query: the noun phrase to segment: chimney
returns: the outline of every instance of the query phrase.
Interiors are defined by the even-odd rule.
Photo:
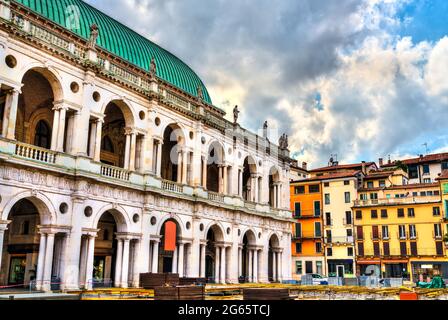
[[[379,158],[379,166],[382,167],[384,163],[383,158]]]
[[[366,163],[364,160],[362,163],[362,173],[365,174],[366,174]]]
[[[307,170],[307,162],[303,162],[302,165],[302,169]]]

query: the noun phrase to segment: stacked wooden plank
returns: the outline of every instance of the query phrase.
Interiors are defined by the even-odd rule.
[[[205,300],[205,288],[202,286],[178,286],[176,287],[156,287],[154,290],[154,300],[187,300],[189,301],[194,300]]]
[[[244,288],[243,291],[243,299],[246,300],[256,301],[261,300],[290,300],[296,298],[291,296],[290,297],[290,293],[289,289],[265,288]]]
[[[163,274],[147,273],[143,273],[141,274],[140,275],[140,287],[146,289],[153,289],[157,287],[170,286],[175,286],[179,284],[179,275],[177,274]]]
[[[179,285],[183,286],[192,285],[206,285],[206,278],[180,278],[179,281]]]

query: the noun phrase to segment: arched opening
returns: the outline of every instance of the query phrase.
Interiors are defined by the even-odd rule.
[[[126,120],[123,112],[119,105],[123,105],[118,102],[114,101],[108,104],[105,110],[105,119],[102,130],[101,147],[101,162],[112,166],[125,168],[126,137],[125,132],[126,125]]]
[[[117,223],[111,212],[107,211],[101,217],[98,223],[97,229],[99,230],[95,241],[93,263],[93,273],[92,277],[93,281],[93,287],[110,287],[113,283],[116,287],[120,287],[120,283],[115,283],[114,281],[116,273],[117,252],[118,242],[114,235],[117,233]],[[82,248],[86,247],[89,239],[84,236]]]
[[[179,242],[178,240],[181,236],[181,230],[179,225],[177,221],[173,219],[168,219],[170,220],[165,221],[162,227],[160,232],[161,240],[159,246],[158,267],[159,273],[179,273],[180,269],[184,270],[185,266],[179,264]],[[180,259],[182,263],[186,259],[181,259]],[[180,253],[184,254],[185,252]]]
[[[279,198],[279,190],[280,186],[279,185],[280,181],[280,177],[278,169],[276,167],[272,167],[270,170],[269,175],[269,205],[274,208],[278,208]]]
[[[15,136],[16,140],[28,144],[48,149],[57,147],[57,142],[51,139],[57,139],[62,135],[60,145],[64,152],[64,129],[62,125],[59,132],[59,123],[55,125],[54,121],[60,121],[55,118],[54,103],[57,99],[54,88],[58,86],[57,81],[51,73],[43,69],[32,69],[25,73],[22,80],[23,86],[19,95],[17,115],[16,119]],[[54,127],[58,132],[53,132]],[[67,119],[63,119],[64,124]]]
[[[163,139],[161,166],[161,177],[166,180],[176,182],[181,184],[183,176],[182,178],[183,171],[182,164],[183,160],[182,147],[184,144],[184,138],[181,129],[176,125],[172,124],[167,127],[164,132]],[[186,175],[186,171],[184,174]]]
[[[270,282],[274,282],[278,281],[278,262],[277,257],[278,257],[277,253],[279,246],[279,240],[276,234],[272,235],[269,241],[268,262],[268,277]]]
[[[207,233],[207,243],[205,257],[205,275],[208,282],[213,283],[219,283],[225,281],[225,271],[223,272],[221,264],[223,262],[225,266],[227,261],[221,261],[222,257],[222,250],[224,250],[224,257],[225,255],[225,247],[219,246],[219,242],[223,242],[223,234],[221,229],[217,225],[213,225]]]
[[[61,233],[49,233],[43,229],[39,230],[39,226],[43,224],[49,223],[47,213],[43,204],[38,199],[32,198],[26,198],[20,200],[14,204],[8,215],[8,221],[11,221],[4,235],[0,275],[0,284],[8,286],[23,286],[29,288],[30,284],[34,285],[30,287],[40,290],[58,290],[62,271],[60,262],[63,258],[65,251],[63,247],[65,234]]]
[[[255,234],[250,230],[248,230],[243,237],[241,252],[241,267],[240,282],[245,283],[249,283],[254,282],[254,271],[257,271],[257,267],[254,268],[254,263],[258,263],[257,259],[254,255],[256,240]]]
[[[223,175],[224,153],[224,149],[218,142],[214,142],[210,145],[209,149],[207,163],[207,190],[218,193],[223,193]]]
[[[256,177],[257,169],[255,160],[250,156],[245,159],[243,169],[242,181],[243,191],[243,197],[246,201],[251,202],[257,202],[258,186],[258,178]]]

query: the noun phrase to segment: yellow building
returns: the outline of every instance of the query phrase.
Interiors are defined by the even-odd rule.
[[[361,171],[345,171],[343,172],[335,173],[322,176],[323,212],[325,244],[325,254],[328,273],[328,276],[349,277],[354,277],[355,266],[354,229],[354,221],[352,213],[352,209],[353,202],[357,197],[357,191],[361,184],[363,175]]]
[[[414,281],[421,280],[425,275],[431,276],[433,272],[441,272],[444,276],[448,276],[448,267],[443,240],[444,232],[444,223],[442,213],[442,201],[440,193],[440,187],[438,183],[428,184],[406,184],[408,180],[406,173],[400,169],[371,173],[365,177],[363,188],[359,190],[359,198],[354,204],[357,269],[357,275],[367,275],[376,274],[387,278],[404,277]]]

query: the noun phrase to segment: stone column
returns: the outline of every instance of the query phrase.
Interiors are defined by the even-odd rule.
[[[86,273],[86,284],[87,290],[91,290],[93,287],[93,276],[94,258],[95,238],[96,237],[92,235],[88,235],[87,240],[87,246],[88,250],[87,252]]]
[[[1,271],[2,263],[3,246],[4,238],[4,233],[7,229],[7,223],[2,223],[4,222],[0,223],[0,269]]]
[[[243,272],[242,268],[243,262],[242,249],[241,246],[238,250],[238,257],[239,255],[238,262],[238,277],[242,276]]]
[[[130,135],[130,144],[129,157],[130,155],[129,164],[129,170],[131,171],[135,171],[136,155],[136,141],[137,135],[135,131],[132,131]]]
[[[220,282],[222,284],[226,284],[226,247],[224,246],[222,247],[221,248],[220,265],[221,269]]]
[[[101,156],[101,150],[102,130],[102,126],[104,121],[100,119],[98,119],[96,120],[95,131],[95,140],[91,143],[95,145],[94,148],[94,161],[99,162],[100,162]]]
[[[238,189],[239,193],[237,194],[241,197],[243,197],[243,170],[239,169],[238,172],[238,177],[239,175],[238,182],[238,186],[239,184]]]
[[[54,246],[55,234],[51,233],[50,232],[47,236],[44,264],[43,283],[42,290],[46,291],[50,291],[51,289],[51,279],[52,275],[51,274],[52,270],[53,254]]]
[[[215,251],[215,284],[219,284],[220,280],[220,269],[219,265],[220,255],[220,248],[216,246]]]
[[[272,272],[273,282],[277,282],[277,262],[276,260],[277,254],[274,250],[273,254],[272,267]]]
[[[202,186],[205,190],[207,187],[207,159],[208,158],[204,157],[202,159]]]
[[[250,284],[251,283],[253,283],[253,251],[251,248],[249,251],[249,270],[248,275]]]
[[[158,177],[161,177],[162,158],[162,150],[163,142],[159,140],[158,142],[157,140],[157,155],[156,172]]]
[[[152,259],[152,273],[157,273],[158,271],[158,260],[159,244],[159,240],[154,240],[153,242]]]
[[[85,278],[87,273],[86,271],[87,259],[88,243],[88,239],[84,237],[81,237],[81,241],[80,246],[81,244],[80,253],[80,259],[79,272],[78,287],[81,287],[86,288],[87,284],[86,278]]]
[[[221,165],[217,168],[219,168],[218,179],[219,189],[219,193],[222,194],[224,193],[224,188],[223,183],[224,185],[223,176],[223,166]]]
[[[73,140],[75,124],[75,119],[76,111],[74,114],[70,116],[68,120],[67,131],[66,148],[66,152],[72,154],[73,154]]]
[[[178,247],[177,244],[175,250],[173,254],[173,258],[172,273],[176,274],[177,272],[178,274]]]
[[[123,257],[123,240],[120,238],[118,238],[117,241],[117,250],[115,268],[115,272],[114,287],[120,287],[121,285],[121,272]]]
[[[128,283],[129,263],[130,239],[124,239],[123,242],[122,266],[121,273],[121,282],[120,287],[123,288],[128,288]]]
[[[188,152],[185,150],[183,150],[182,153],[182,184],[187,184],[187,172],[188,158],[187,160]]]
[[[223,168],[223,194],[228,194],[228,168],[229,167],[225,166]]]
[[[38,259],[36,277],[36,288],[37,290],[41,290],[43,286],[43,280],[45,265],[45,254],[47,237],[45,233],[41,233],[40,239]]]
[[[252,187],[253,193],[252,198],[254,203],[257,203],[258,201],[258,177],[256,175],[252,175]]]
[[[67,251],[67,246],[69,234],[64,234],[62,238],[60,240],[60,259],[59,272],[58,276],[60,280],[62,288],[65,284],[65,269],[67,265],[66,261]]]
[[[279,255],[278,258],[278,281],[281,282],[282,282],[283,278],[283,271],[282,256],[282,252],[279,252],[278,255]]]
[[[178,273],[180,278],[184,277],[184,254],[185,256],[184,248],[184,244],[182,243],[179,244],[178,259]]]
[[[144,173],[147,167],[148,168],[150,167],[145,165],[145,149],[147,145],[147,142],[148,140],[146,135],[143,135],[140,141],[141,148],[140,149],[139,167],[139,171],[142,173]]]
[[[8,94],[6,101],[3,122],[3,136],[10,140],[15,140],[15,131],[17,115],[18,108],[18,104],[20,91],[17,89],[13,89],[10,94]]]
[[[205,278],[206,276],[205,268],[206,264],[205,265],[206,253],[206,246],[205,244],[201,244],[200,246],[201,254],[200,260],[201,258],[200,271],[200,276],[201,278]]]
[[[67,109],[69,109],[65,106],[60,107],[59,116],[59,121],[57,139],[57,147],[56,151],[60,152],[64,152],[64,141],[65,133],[66,117]]]
[[[55,106],[53,109],[54,114],[53,119],[52,137],[51,140],[51,150],[56,151],[57,151],[58,145],[59,130],[60,110],[61,109],[59,106]]]
[[[124,169],[128,170],[130,169],[129,164],[130,166],[130,157],[131,139],[131,133],[129,129],[126,129],[125,136],[126,137],[125,144],[125,152],[124,165]]]
[[[255,249],[253,253],[253,281],[254,283],[258,283],[258,250]]]
[[[273,205],[272,203],[273,208],[277,208],[277,187],[275,183],[273,186]]]

